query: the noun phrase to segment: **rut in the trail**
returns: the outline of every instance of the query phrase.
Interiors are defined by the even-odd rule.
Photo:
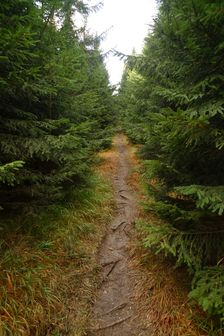
[[[117,206],[117,212],[116,216],[112,222],[106,237],[100,250],[99,257],[99,261],[103,269],[103,281],[98,293],[97,299],[94,305],[94,312],[95,326],[90,335],[103,336],[130,336],[151,335],[147,331],[143,329],[138,325],[138,321],[134,303],[133,304],[134,277],[129,267],[129,262],[128,243],[132,234],[132,224],[137,215],[137,208],[135,202],[135,198],[127,182],[129,170],[128,153],[128,149],[126,139],[124,135],[120,134],[115,138],[115,150],[118,152],[119,158],[116,175],[113,177],[115,194]]]

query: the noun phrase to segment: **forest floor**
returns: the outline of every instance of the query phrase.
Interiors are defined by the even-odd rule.
[[[185,270],[175,267],[175,262],[144,248],[143,240],[148,236],[144,229],[150,221],[159,224],[159,218],[144,210],[144,203],[148,204],[151,200],[144,189],[145,183],[141,176],[141,163],[137,159],[136,153],[137,147],[129,144],[127,138],[119,132],[115,137],[111,149],[99,153],[100,161],[86,188],[74,189],[74,198],[66,207],[56,204],[36,215],[4,216],[0,219],[1,240],[0,238],[0,336],[57,336],[199,336],[208,336],[206,321],[188,302],[189,278]],[[208,335],[217,336],[217,332]]]
[[[111,168],[114,191],[117,209],[115,216],[109,227],[105,238],[100,249],[98,257],[99,262],[102,268],[102,281],[94,307],[94,315],[95,325],[92,330],[92,335],[123,336],[150,335],[150,327],[145,325],[142,322],[137,313],[138,311],[133,297],[135,285],[135,274],[133,270],[130,266],[130,247],[129,242],[133,234],[133,223],[137,216],[136,196],[128,182],[130,163],[129,157],[130,155],[126,137],[120,133],[115,137],[114,144],[114,152],[111,157],[107,154],[107,159],[112,160],[111,164],[116,166]]]
[[[143,233],[134,226],[139,219],[151,220],[153,216],[144,213],[141,203],[145,198],[139,172],[139,163],[136,157],[136,148],[128,144],[127,138],[123,134],[119,134],[114,139],[113,148],[100,154],[103,162],[99,169],[103,176],[110,180],[113,185],[116,204],[116,212],[112,221],[108,227],[107,232],[98,253],[98,261],[102,270],[97,294],[93,307],[91,326],[88,332],[88,336],[189,336],[206,336],[207,332],[199,328],[193,317],[192,308],[188,303],[187,293],[188,289],[188,278],[184,270],[176,270],[173,262],[152,254],[142,246]]]

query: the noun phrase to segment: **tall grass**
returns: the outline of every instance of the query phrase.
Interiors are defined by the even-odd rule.
[[[2,237],[0,245],[0,336],[33,336],[52,335],[56,336],[69,333],[73,335],[85,335],[90,305],[97,283],[98,268],[95,258],[97,248],[104,234],[106,224],[110,221],[113,210],[112,192],[110,186],[97,175],[92,180],[90,186],[83,189],[74,191],[74,195],[70,195],[70,203],[63,206],[55,205],[38,213],[1,219],[0,226]]]

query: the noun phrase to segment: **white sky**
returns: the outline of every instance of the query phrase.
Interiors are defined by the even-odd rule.
[[[156,0],[103,0],[104,6],[98,11],[90,15],[88,21],[88,25],[91,32],[97,32],[99,35],[109,29],[105,40],[101,42],[101,49],[106,52],[113,48],[125,54],[131,54],[134,47],[137,52],[140,52],[143,46],[144,37],[146,36],[150,25],[153,24],[153,18],[155,17],[157,10]],[[116,84],[120,81],[123,70],[123,62],[117,57],[111,55],[105,60],[110,77],[111,84]],[[97,2],[93,0],[90,4],[96,4]]]

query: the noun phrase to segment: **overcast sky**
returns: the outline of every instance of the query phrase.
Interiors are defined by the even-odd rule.
[[[104,5],[100,10],[95,13],[91,14],[88,21],[91,32],[96,32],[100,34],[108,30],[105,40],[101,44],[101,48],[105,52],[113,48],[125,54],[130,54],[134,47],[137,52],[140,52],[143,46],[143,42],[144,38],[147,34],[149,27],[153,22],[153,18],[155,17],[157,8],[156,0],[103,0]],[[106,62],[110,77],[111,84],[116,84],[120,81],[123,69],[123,61],[120,61],[118,58],[111,55],[107,58]],[[89,1],[93,4],[96,4],[96,1]]]

